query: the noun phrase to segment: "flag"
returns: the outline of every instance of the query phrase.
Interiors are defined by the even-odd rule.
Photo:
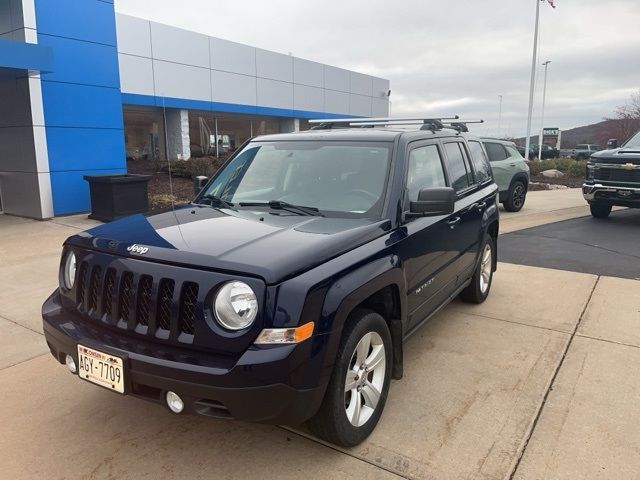
[[[555,9],[556,8],[555,1],[557,0],[547,0],[547,1],[551,7]]]

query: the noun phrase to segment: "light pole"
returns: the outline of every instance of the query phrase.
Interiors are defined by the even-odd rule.
[[[498,133],[500,137],[501,125],[502,107],[503,95],[499,94],[501,95],[498,95],[499,99],[499,106],[498,125]]]
[[[542,152],[542,147],[544,135],[544,118],[546,95],[546,89],[547,79],[548,65],[552,62],[548,60],[542,64],[545,68],[544,76],[543,91],[542,107],[541,116],[541,128],[539,138],[539,143],[538,160],[541,160]]]
[[[525,144],[525,160],[529,159],[531,125],[532,117],[535,82],[535,71],[537,58],[538,36],[540,2],[543,0],[535,0],[536,4],[535,23],[534,32],[533,49],[531,70],[530,83],[529,102],[526,131]]]

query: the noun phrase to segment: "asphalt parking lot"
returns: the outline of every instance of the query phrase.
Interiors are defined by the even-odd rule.
[[[635,478],[640,470],[640,380],[636,377],[640,364],[640,282],[634,279],[526,264],[526,248],[512,242],[529,240],[526,231],[585,223],[588,212],[577,191],[531,192],[526,208],[518,214],[503,214],[499,245],[502,261],[495,277],[492,294],[484,304],[475,307],[455,301],[410,339],[405,348],[405,378],[392,383],[386,410],[373,435],[360,446],[345,451],[317,441],[303,428],[278,427],[174,415],[156,405],[106,392],[74,377],[52,359],[41,334],[40,304],[56,286],[60,244],[69,235],[92,224],[81,216],[41,223],[0,215],[0,328],[0,379],[5,407],[0,412],[0,459],[4,478],[20,479],[151,478],[386,478],[443,479],[456,478],[515,479]],[[628,228],[630,213],[619,212],[610,223],[615,226],[619,216]],[[640,260],[631,254],[626,261],[640,270]]]

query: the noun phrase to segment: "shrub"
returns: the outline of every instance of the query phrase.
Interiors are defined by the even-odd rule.
[[[569,176],[582,178],[585,176],[586,162],[577,160],[574,160],[570,166],[567,172]]]

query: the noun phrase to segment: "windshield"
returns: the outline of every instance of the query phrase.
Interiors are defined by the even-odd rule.
[[[629,148],[640,149],[640,132],[638,132],[629,140],[624,145],[625,148]]]
[[[233,204],[234,208],[252,207],[277,202],[315,208],[326,216],[349,217],[379,217],[382,211],[387,176],[389,169],[391,144],[380,142],[339,142],[296,141],[292,142],[251,142],[220,171],[200,198],[216,198]]]

